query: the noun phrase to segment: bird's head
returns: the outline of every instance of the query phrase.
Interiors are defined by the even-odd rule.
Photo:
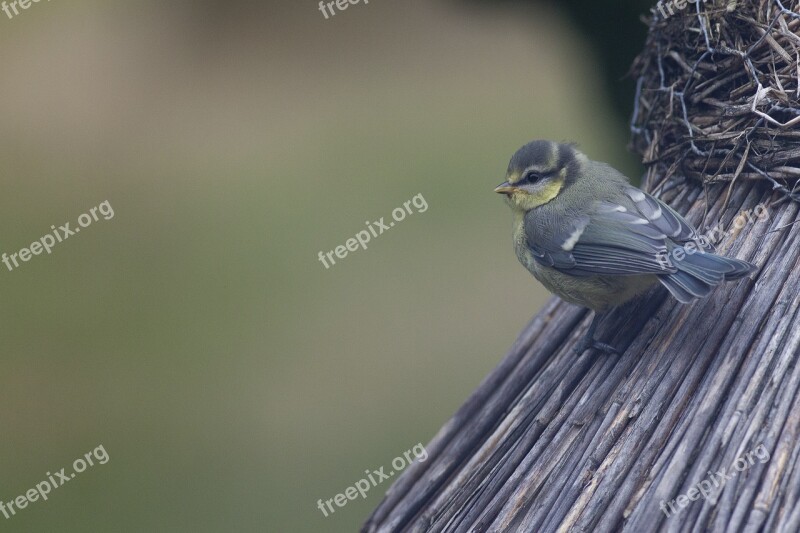
[[[562,190],[579,176],[581,166],[587,158],[572,145],[543,140],[537,140],[529,143],[518,150],[511,158],[506,175],[506,181],[493,190],[498,193],[506,194],[507,202],[514,210],[529,211],[548,203],[558,196]]]

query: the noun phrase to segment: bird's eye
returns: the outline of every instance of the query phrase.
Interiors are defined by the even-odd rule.
[[[531,173],[526,174],[524,178],[524,181],[526,181],[530,183],[535,183],[543,178],[544,177],[540,174],[533,172],[529,172]]]

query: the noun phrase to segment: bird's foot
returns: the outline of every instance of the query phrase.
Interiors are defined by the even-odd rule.
[[[581,341],[574,349],[577,355],[582,355],[587,350],[593,348],[607,355],[621,355],[622,352],[613,346],[593,339],[592,341],[586,342]]]
[[[608,344],[599,341],[594,338],[595,331],[600,320],[600,315],[596,312],[586,333],[576,345],[574,349],[575,353],[579,356],[583,354],[587,349],[593,348],[608,355],[613,354],[618,355],[622,354],[618,349]]]

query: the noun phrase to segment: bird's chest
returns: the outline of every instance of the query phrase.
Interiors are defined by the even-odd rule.
[[[552,232],[553,223],[549,223],[551,218],[539,216],[535,217],[530,213],[515,213],[513,237],[514,243],[514,250],[517,254],[517,258],[535,277],[541,281],[540,276],[542,272],[542,265],[535,260],[531,248],[531,244],[536,244],[541,241],[548,242],[554,239]]]
[[[524,214],[519,213],[515,213],[512,236],[514,248],[518,259],[522,265],[526,267],[532,274],[538,278],[539,265],[535,260],[528,244],[524,218]]]
[[[588,278],[577,279],[542,264],[535,259],[530,246],[530,238],[535,242],[539,238],[546,238],[546,229],[541,227],[536,220],[525,220],[523,216],[515,217],[513,233],[513,242],[515,251],[519,261],[532,275],[550,291],[576,304],[579,299],[574,297],[572,293],[581,291]],[[587,305],[581,301],[578,305]]]

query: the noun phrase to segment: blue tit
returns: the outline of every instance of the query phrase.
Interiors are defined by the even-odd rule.
[[[707,239],[699,238],[696,229],[666,204],[630,184],[625,176],[607,164],[591,160],[572,145],[542,140],[527,143],[515,153],[509,163],[505,181],[494,190],[504,196],[513,213],[513,242],[518,260],[551,292],[566,301],[596,311],[588,332],[575,349],[579,354],[592,347],[607,352],[617,352],[612,346],[596,341],[594,336],[601,314],[643,293],[658,282],[683,304],[706,296],[721,283],[742,278],[755,271],[755,267],[746,261],[716,255]]]

